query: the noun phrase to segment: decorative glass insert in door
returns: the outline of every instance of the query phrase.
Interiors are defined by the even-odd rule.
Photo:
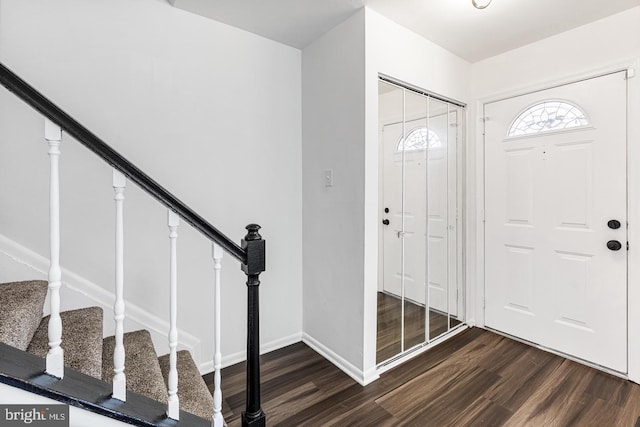
[[[579,127],[583,127],[589,125],[589,121],[585,113],[577,106],[569,101],[557,100],[546,100],[528,107],[516,117],[509,128],[508,135],[509,137],[528,135]]]

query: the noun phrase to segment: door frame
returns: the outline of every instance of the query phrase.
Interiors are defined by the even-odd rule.
[[[636,165],[640,160],[640,114],[640,58],[637,58],[569,76],[557,78],[483,97],[476,101],[475,110],[475,131],[474,138],[476,142],[475,153],[476,217],[474,227],[476,231],[476,244],[474,248],[468,247],[469,252],[474,251],[476,256],[468,256],[476,261],[475,283],[468,282],[467,296],[475,295],[475,302],[469,300],[467,317],[476,326],[485,328],[485,309],[484,305],[485,289],[485,172],[484,108],[485,104],[577,82],[621,71],[627,71],[627,165],[632,158]],[[629,245],[627,273],[627,347],[628,373],[626,377],[633,382],[640,383],[640,168],[627,168],[628,232]]]

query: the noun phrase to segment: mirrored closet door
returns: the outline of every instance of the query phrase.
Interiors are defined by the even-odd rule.
[[[422,347],[450,332],[463,322],[464,298],[462,287],[460,247],[462,215],[460,210],[459,163],[458,151],[464,135],[464,107],[421,91],[416,91],[391,82],[380,80],[379,89],[380,204],[379,265],[377,337],[377,363],[382,364]]]

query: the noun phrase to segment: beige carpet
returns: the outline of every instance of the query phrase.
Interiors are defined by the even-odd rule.
[[[42,317],[47,288],[47,281],[26,281],[0,284],[0,341],[17,348],[44,358],[49,350],[48,339],[48,328],[49,316]],[[113,379],[113,356],[115,341],[113,336],[103,339],[103,310],[97,306],[62,312],[61,316],[63,328],[62,339],[65,366],[110,383]],[[167,403],[167,388],[166,384],[169,368],[169,355],[158,358],[148,331],[140,330],[124,334],[125,358],[125,372],[127,380],[127,389],[163,403]],[[213,415],[213,399],[190,354],[186,351],[178,351],[177,356],[178,373],[179,379],[178,392],[181,410],[210,420]]]
[[[26,281],[0,284],[0,341],[21,350],[26,350],[33,336],[41,321],[43,306],[48,286],[46,281]]]
[[[96,307],[87,308],[62,312],[61,316],[63,328],[62,339],[62,346],[64,350],[64,365],[101,380],[102,374],[103,309]],[[49,350],[48,339],[48,324],[50,316],[46,316],[42,320],[27,350],[28,352],[44,358]]]
[[[213,415],[213,398],[201,376],[198,369],[189,352],[184,350],[177,352],[178,386],[178,395],[180,402],[180,406],[182,410],[207,419],[212,419]],[[167,383],[169,368],[169,354],[159,357],[161,369],[165,380],[165,386]]]
[[[146,329],[133,332],[124,333],[125,359],[125,369],[127,389],[163,403],[167,403],[167,392],[157,356],[149,333]],[[115,346],[115,338],[113,336],[103,339],[103,362],[102,377],[104,381],[112,383],[113,377],[113,354]]]

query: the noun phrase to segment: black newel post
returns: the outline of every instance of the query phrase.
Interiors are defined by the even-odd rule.
[[[251,224],[246,227],[249,233],[242,239],[241,246],[247,253],[247,259],[246,264],[242,264],[242,269],[247,276],[248,300],[247,325],[247,361],[246,384],[246,409],[242,414],[242,427],[262,427],[266,425],[266,417],[261,407],[260,396],[259,332],[259,274],[265,270],[265,243],[258,231],[261,227],[256,224]]]

